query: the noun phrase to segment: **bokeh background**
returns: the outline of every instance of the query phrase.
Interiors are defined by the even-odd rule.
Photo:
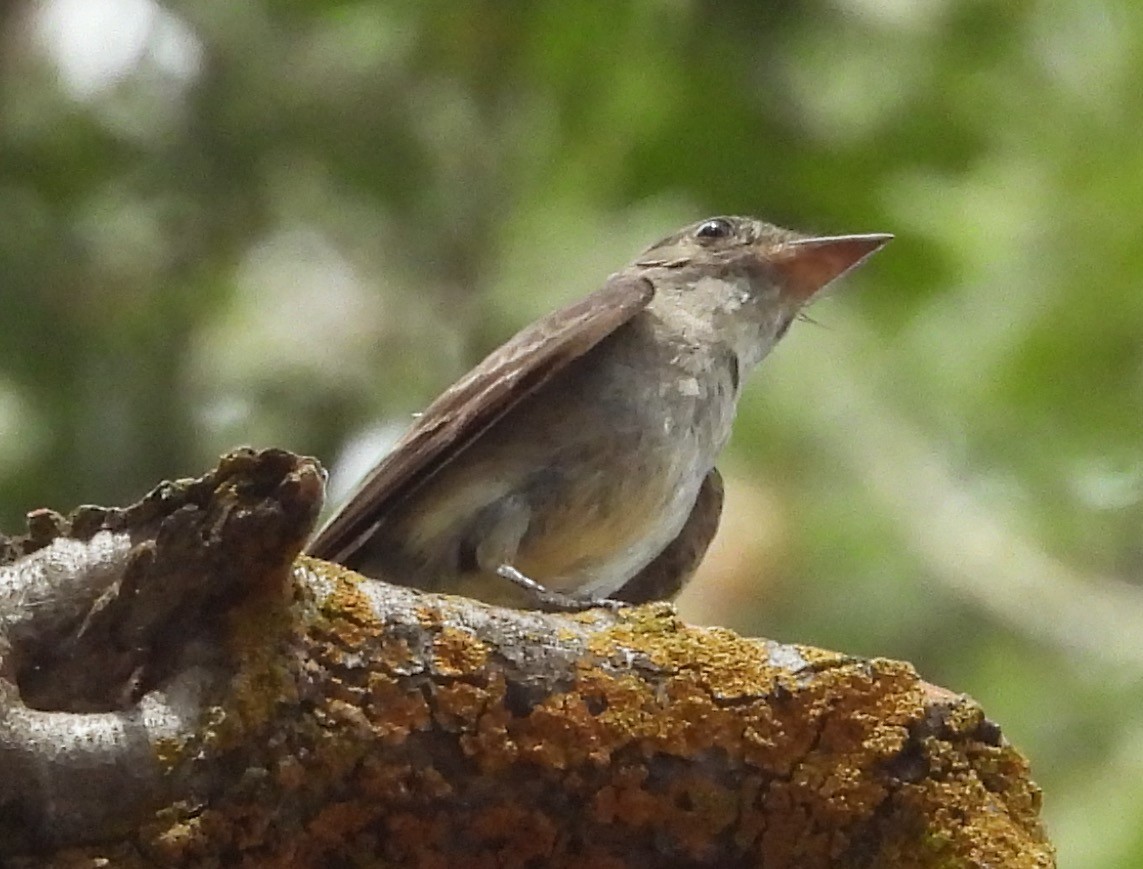
[[[162,478],[199,473],[235,444],[276,445],[322,457],[338,491],[432,396],[521,325],[594,287],[646,245],[680,225],[713,213],[753,213],[805,231],[893,231],[898,239],[816,307],[753,378],[724,467],[730,497],[717,547],[680,604],[686,617],[755,634],[912,661],[929,680],[974,695],[1032,760],[1063,866],[1143,867],[1143,9],[1131,0],[893,0],[556,2],[5,0],[0,18],[0,527],[16,533],[28,508],[132,501]]]

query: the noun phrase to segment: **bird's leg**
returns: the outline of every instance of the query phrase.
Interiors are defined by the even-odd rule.
[[[519,549],[533,516],[532,508],[528,498],[523,493],[515,493],[499,499],[486,507],[471,533],[478,541],[474,549],[475,563],[483,570],[494,573],[524,591],[535,608],[551,612],[577,612],[598,607],[614,609],[627,604],[608,599],[566,594],[549,589],[539,582],[527,576],[511,563],[517,559]]]
[[[496,570],[497,575],[511,582],[529,594],[533,598],[540,609],[550,612],[579,612],[594,608],[603,608],[615,610],[631,605],[622,601],[591,596],[579,597],[565,594],[551,590],[527,576],[509,564],[502,564]]]

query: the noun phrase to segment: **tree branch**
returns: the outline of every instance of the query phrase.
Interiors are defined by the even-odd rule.
[[[289,570],[320,501],[320,472],[312,462],[272,451],[227,457],[215,473],[187,486],[200,494],[172,510],[135,506],[76,534],[75,522],[43,521],[34,545],[16,544],[0,606],[9,653],[4,657],[0,758],[18,774],[0,789],[0,848],[19,865],[60,865],[79,856],[108,858],[113,865],[436,866],[1052,866],[1052,854],[1038,819],[1039,793],[1027,778],[1027,764],[971,700],[925,684],[907,663],[862,659],[684,625],[667,604],[567,616],[505,610],[377,582],[323,562],[301,559]],[[45,653],[60,638],[102,663],[82,691],[74,656]],[[93,805],[86,782],[94,760],[103,800]],[[28,716],[56,716],[36,725],[49,737],[32,740]],[[74,789],[75,799],[58,802],[61,787]],[[72,695],[84,709],[59,710]],[[97,732],[98,752],[81,738]]]

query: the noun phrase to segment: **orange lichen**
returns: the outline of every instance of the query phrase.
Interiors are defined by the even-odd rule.
[[[488,650],[469,633],[454,628],[442,627],[433,637],[431,666],[438,675],[446,677],[462,677],[471,675],[479,671],[487,662]]]
[[[469,728],[459,733],[459,745],[465,756],[476,762],[484,775],[492,775],[510,768],[519,758],[519,747],[510,729],[514,722],[513,714],[503,705],[504,688],[502,682],[494,681],[490,687],[492,701]]]
[[[609,754],[604,737],[605,724],[590,712],[584,699],[572,694],[560,694],[550,697],[532,709],[526,720],[521,723],[515,739],[522,759],[553,770],[567,770],[583,764],[601,765],[607,762]]]
[[[321,615],[325,621],[323,626],[336,641],[343,649],[359,649],[377,635],[378,620],[370,601],[361,589],[361,583],[366,580],[358,574],[341,568],[334,570],[329,578],[333,581],[333,590],[321,600]],[[298,564],[304,565],[306,558]]]
[[[374,671],[366,675],[363,702],[370,711],[370,717],[376,737],[390,745],[398,745],[404,742],[410,732],[426,729],[430,725],[432,713],[425,697],[420,692],[411,692],[397,680],[390,676]]]
[[[435,686],[433,690],[434,717],[435,723],[447,732],[462,732],[469,729],[489,703],[489,693],[487,689],[463,682],[455,682]]]

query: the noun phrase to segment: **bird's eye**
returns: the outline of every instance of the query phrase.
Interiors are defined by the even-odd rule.
[[[700,239],[706,240],[727,238],[732,234],[733,228],[728,220],[721,218],[715,218],[702,222],[695,231],[695,236]]]

